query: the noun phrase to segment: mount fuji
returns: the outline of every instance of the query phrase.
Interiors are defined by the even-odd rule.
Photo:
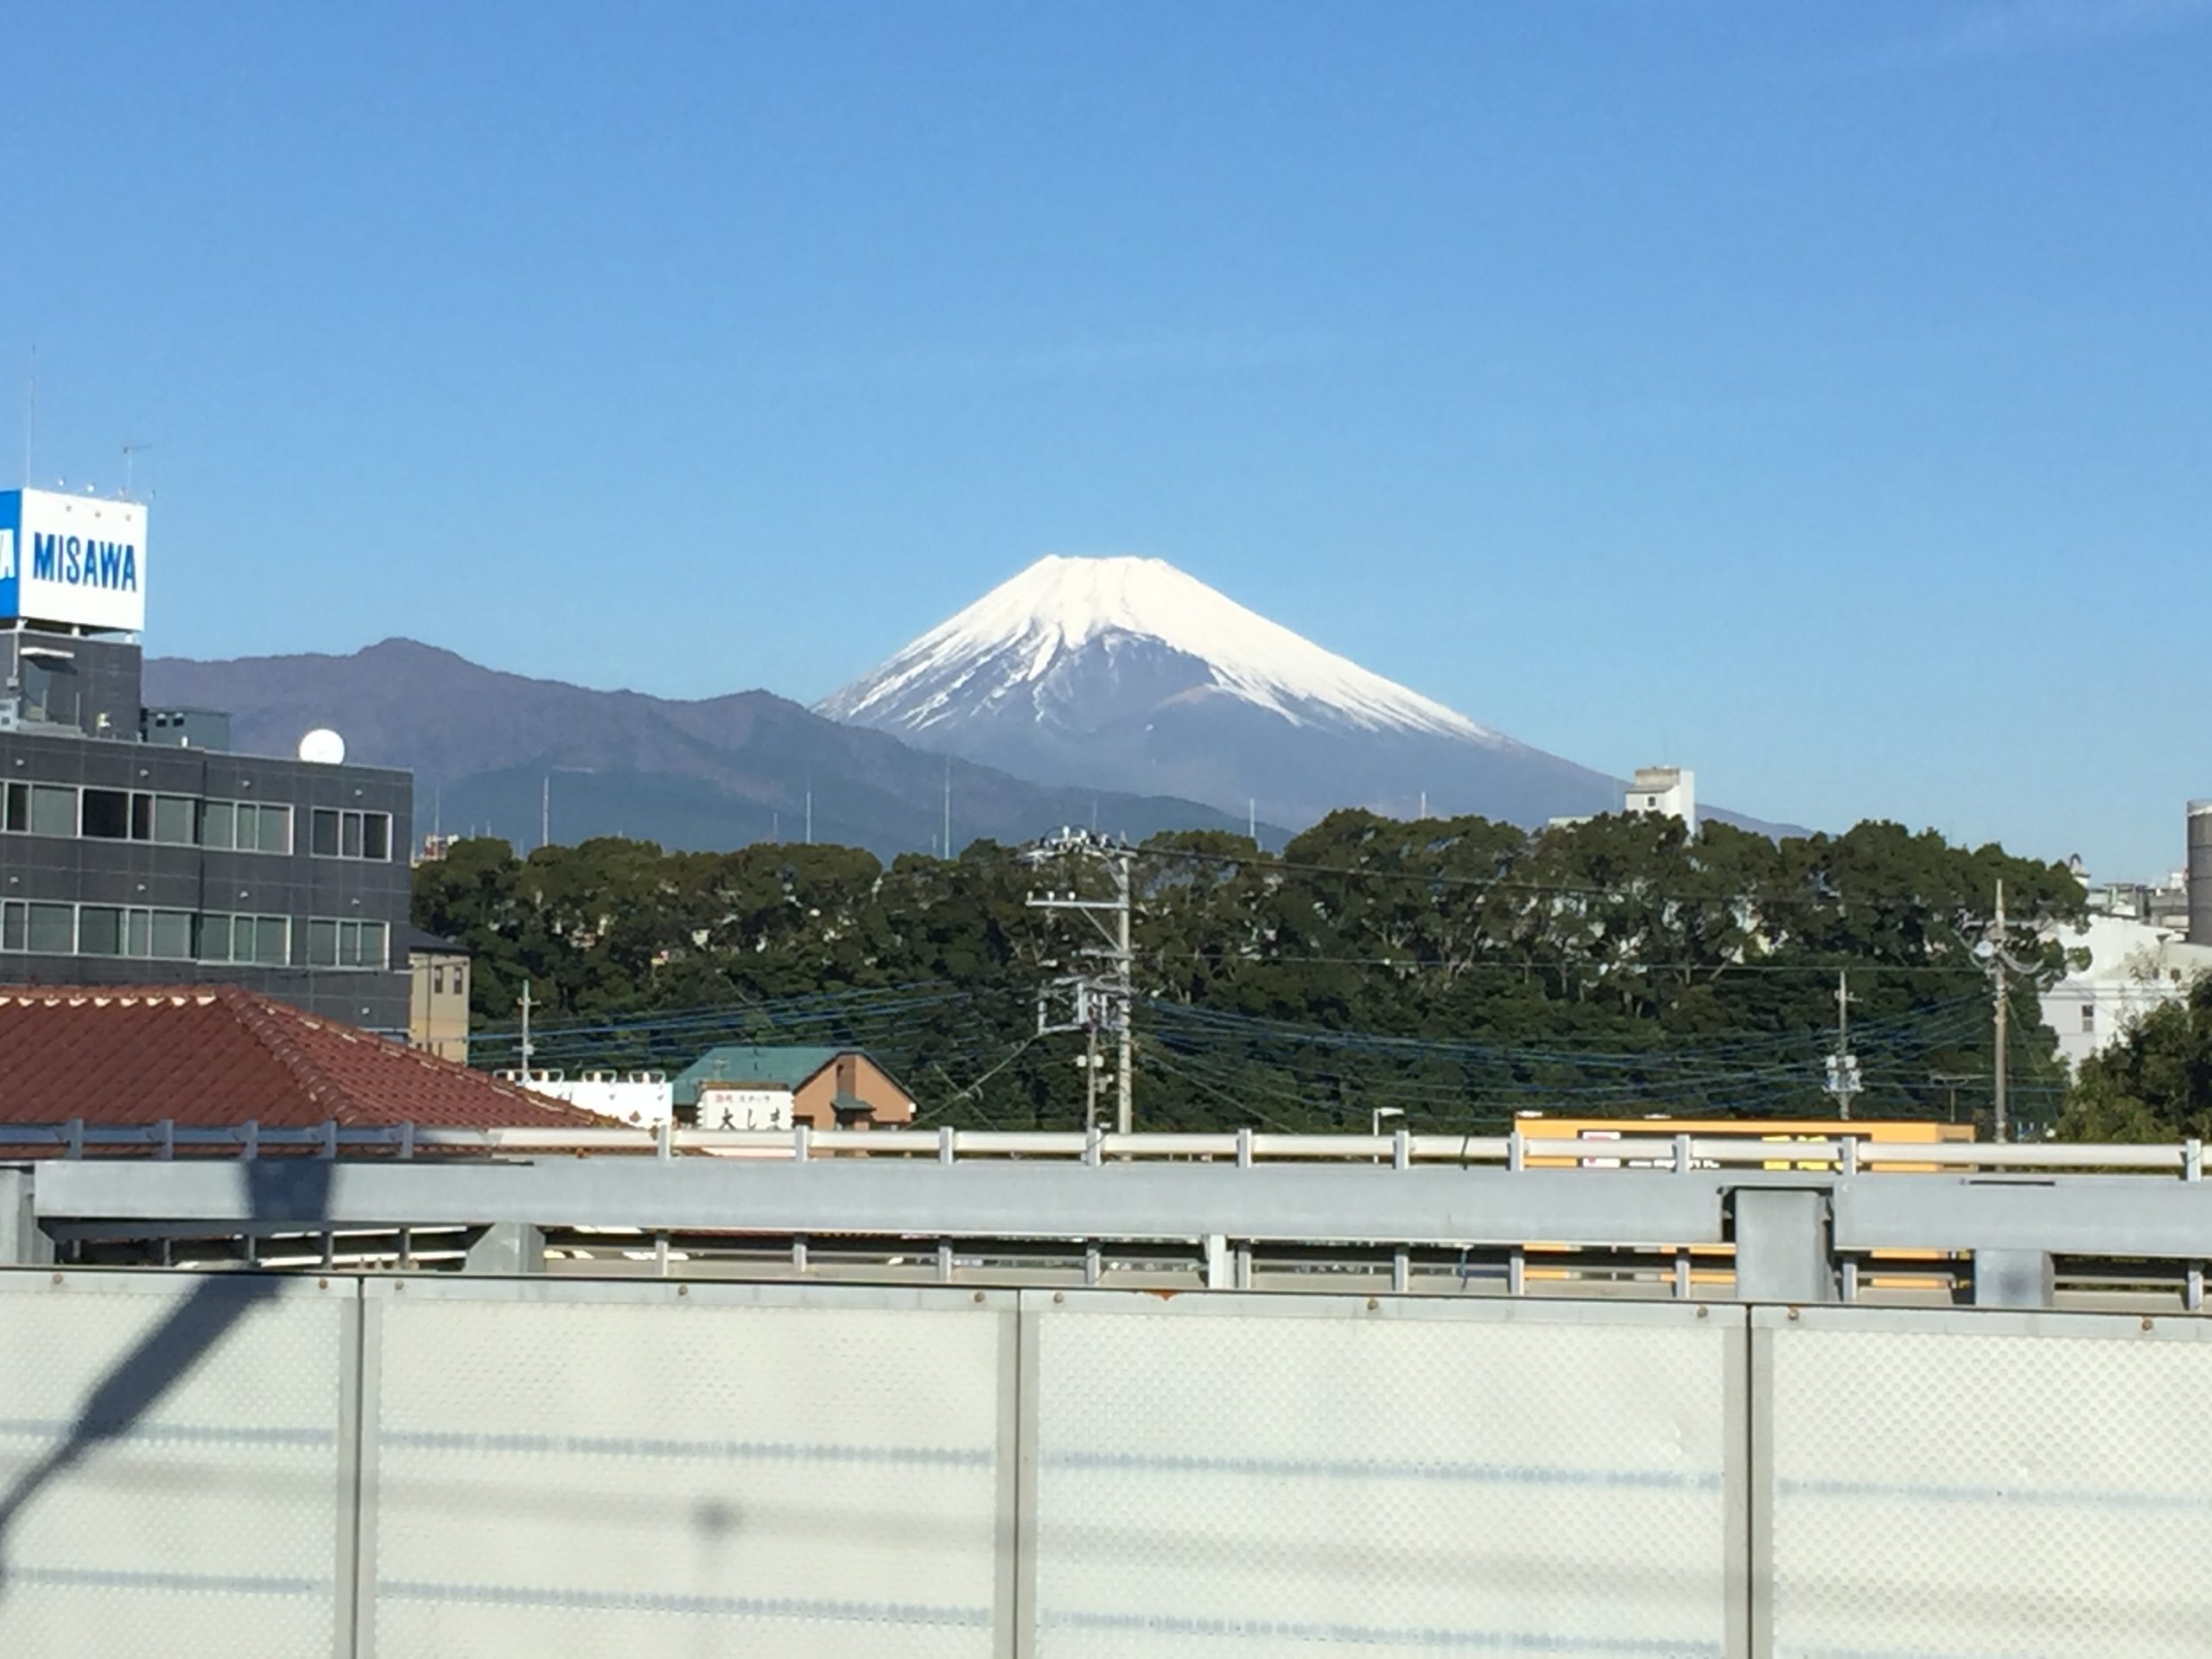
[[[1535,825],[1553,816],[1619,810],[1622,781],[1522,744],[1302,638],[1158,558],[1051,556],[1040,560],[817,705],[817,713],[1037,780],[1179,796],[1297,829],[1340,807],[1361,806],[1401,817],[1468,813]]]

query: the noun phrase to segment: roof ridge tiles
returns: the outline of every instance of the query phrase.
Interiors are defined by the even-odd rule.
[[[315,1030],[321,1023],[302,1012],[237,987],[222,987],[217,995],[240,1024],[275,1060],[289,1072],[312,1103],[325,1109],[327,1118],[342,1122],[362,1109],[362,1100],[350,1089],[333,1077],[301,1045],[293,1033],[283,1031],[278,1014],[287,1015]]]

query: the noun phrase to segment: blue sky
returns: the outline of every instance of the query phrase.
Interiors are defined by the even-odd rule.
[[[2133,877],[2179,861],[2183,798],[2212,794],[2212,6],[2197,0],[1874,0],[1851,5],[558,4],[16,5],[0,142],[15,251],[0,276],[0,365],[38,350],[37,480],[117,485],[126,439],[154,495],[151,650],[201,656],[353,647],[404,632],[512,670],[686,696],[755,686],[818,696],[1045,551],[1157,553],[1307,635],[1529,741],[1614,771],[1665,758],[1697,766],[1706,798],[1822,827],[1881,815]],[[0,396],[0,458],[20,408]]]

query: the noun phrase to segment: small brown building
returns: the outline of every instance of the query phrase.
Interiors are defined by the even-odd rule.
[[[410,927],[404,933],[410,979],[409,1045],[457,1064],[467,1064],[469,1040],[470,958],[461,947],[420,929]]]
[[[817,1129],[902,1126],[912,1121],[913,1097],[865,1051],[814,1046],[727,1046],[710,1050],[676,1078],[673,1086],[676,1116],[704,1128],[785,1128],[801,1122]]]

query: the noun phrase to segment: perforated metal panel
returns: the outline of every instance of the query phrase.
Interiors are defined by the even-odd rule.
[[[353,1287],[232,1274],[197,1277],[0,1272],[0,1655],[292,1656],[328,1654],[340,1637],[341,1456],[350,1468],[351,1439],[341,1421]]]
[[[370,1286],[374,1464],[367,1472],[369,1651],[384,1659],[520,1655],[846,1656],[884,1652],[918,1659],[991,1654],[1001,1615],[1001,1545],[1012,1540],[1001,1436],[1011,1433],[1012,1298],[979,1306],[970,1294],[671,1285],[412,1283]]]
[[[1771,1376],[1764,1476],[1770,1479],[1763,1554],[1770,1554],[1772,1652],[1787,1659],[1986,1659],[2041,1655],[2051,1659],[2200,1659],[2212,1649],[2212,1468],[2190,1449],[2212,1395],[2212,1333],[2202,1321],[2114,1319],[2107,1317],[1807,1309],[1793,1321],[1779,1309],[1758,1312],[1759,1369]]]
[[[1302,1652],[1309,1645],[1381,1655],[1417,1650],[1718,1656],[1730,1650],[1732,1570],[1731,1445],[1741,1445],[1742,1316],[1720,1308],[1475,1305],[1283,1298],[1077,1296],[1026,1300],[1036,1313],[1035,1650],[1046,1658]]]

